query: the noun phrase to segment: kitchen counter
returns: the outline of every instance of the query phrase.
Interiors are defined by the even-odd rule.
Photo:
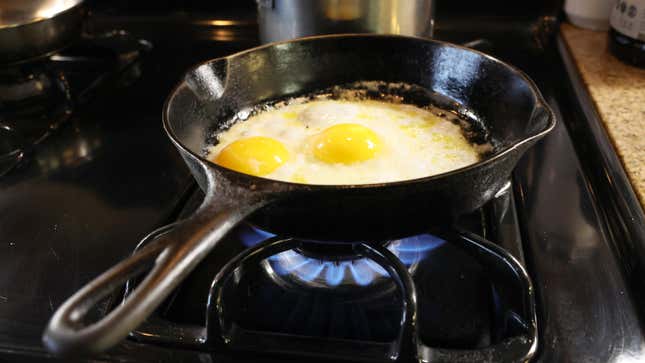
[[[635,191],[645,208],[645,70],[622,63],[609,53],[607,33],[581,29],[568,24],[562,24],[561,31],[563,36],[577,65],[583,80],[595,104],[599,114],[631,181]]]

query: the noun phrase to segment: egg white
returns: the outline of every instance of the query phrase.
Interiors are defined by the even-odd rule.
[[[315,100],[306,103],[292,104],[257,114],[235,124],[227,130],[217,135],[218,143],[208,149],[208,158],[213,161],[218,153],[229,144],[239,139],[255,136],[270,137],[283,143],[290,153],[291,159],[264,178],[311,184],[362,184],[398,181],[430,176],[454,170],[477,162],[481,158],[476,148],[466,140],[459,126],[426,110],[411,105],[374,101]],[[331,126],[342,123],[360,124],[373,130],[380,138],[380,149],[373,159],[351,164],[330,164],[317,159],[313,153],[312,137]]]

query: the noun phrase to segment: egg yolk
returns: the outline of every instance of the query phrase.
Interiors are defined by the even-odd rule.
[[[316,157],[321,160],[328,163],[337,163],[350,164],[367,160],[373,158],[380,148],[381,142],[377,134],[368,128],[358,124],[348,124],[337,124],[326,129],[314,137],[314,144],[313,152]]]
[[[266,137],[248,137],[250,138],[240,139],[233,142],[222,149],[214,160],[218,165],[244,173],[259,176],[263,176],[272,172],[286,162],[289,158],[289,152],[282,143],[274,139]]]

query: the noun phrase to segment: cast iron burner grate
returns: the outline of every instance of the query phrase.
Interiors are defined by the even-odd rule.
[[[429,227],[428,233],[380,243],[361,243],[330,250],[320,244],[275,236],[244,223],[231,232],[216,254],[211,254],[162,305],[155,314],[130,335],[133,339],[147,343],[179,345],[194,349],[248,351],[307,356],[320,358],[374,361],[411,361],[416,356],[425,361],[526,361],[534,354],[537,344],[537,329],[534,298],[529,278],[524,268],[512,194],[508,185],[496,198],[479,211],[461,219],[455,228]],[[190,214],[203,196],[197,191],[186,205],[182,215]],[[172,224],[154,231],[140,243],[139,248],[172,228]],[[126,296],[136,282],[131,280],[126,288]],[[484,237],[500,241],[498,246],[488,241]]]

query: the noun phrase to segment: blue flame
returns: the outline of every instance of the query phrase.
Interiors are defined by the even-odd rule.
[[[288,250],[272,256],[267,259],[275,272],[279,275],[292,274],[304,282],[320,281],[331,287],[338,286],[344,281],[362,286],[368,285],[378,278],[388,276],[388,272],[376,262],[367,258],[359,258],[351,260],[335,261],[318,259],[305,256],[295,250]],[[423,260],[429,252],[445,243],[445,241],[428,233],[415,236],[401,239],[390,242],[387,248],[400,259],[405,266],[409,267]],[[275,235],[253,227],[241,230],[239,236],[245,246],[251,247]]]
[[[350,264],[349,267],[353,278],[355,282],[362,286],[365,286],[372,282],[375,278],[373,269],[364,261],[367,259],[360,259],[355,261],[355,263]]]
[[[275,235],[265,231],[253,226],[246,225],[244,226],[248,228],[241,228],[238,235],[242,242],[246,247],[251,247],[258,244],[263,241],[267,239],[275,236]]]
[[[324,262],[326,270],[325,277],[325,281],[331,286],[338,286],[343,280],[345,275],[345,271],[347,267],[347,262],[345,261],[339,263],[329,262]]]

